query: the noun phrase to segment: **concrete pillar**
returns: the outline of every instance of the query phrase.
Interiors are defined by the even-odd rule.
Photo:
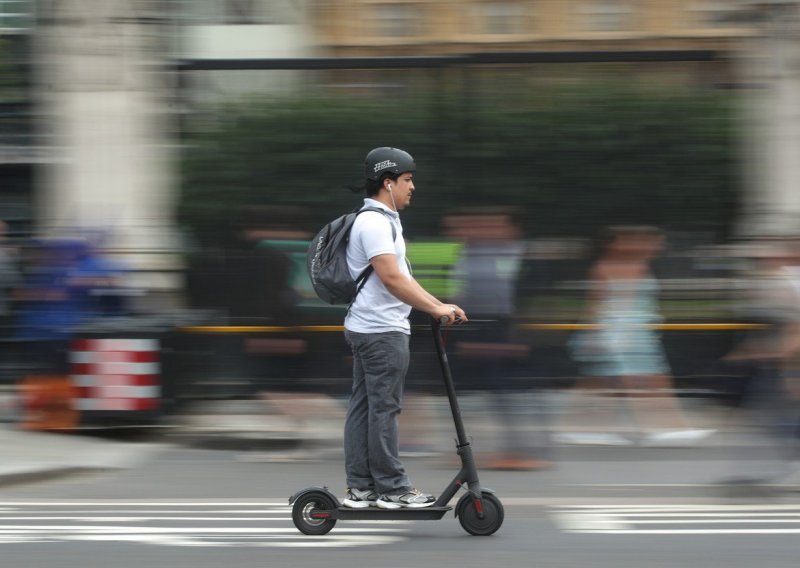
[[[55,235],[80,231],[107,231],[107,247],[120,259],[137,270],[136,284],[152,292],[174,292],[179,290],[177,240],[173,223],[176,200],[174,122],[172,118],[172,79],[162,64],[169,56],[168,0],[52,0],[39,2],[35,47],[36,93],[43,136],[52,149],[56,160],[42,169],[37,188],[37,219],[40,235]]]
[[[740,82],[744,84],[742,132],[743,139],[745,192],[741,234],[749,236],[785,235],[800,235],[800,2],[780,2],[759,3],[761,7],[756,13],[761,33],[747,42],[740,58]]]

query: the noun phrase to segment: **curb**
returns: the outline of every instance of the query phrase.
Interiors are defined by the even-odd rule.
[[[62,466],[56,466],[49,468],[45,467],[14,472],[0,473],[0,487],[5,487],[33,483],[50,481],[63,478],[94,473],[111,471],[112,468],[102,467]]]

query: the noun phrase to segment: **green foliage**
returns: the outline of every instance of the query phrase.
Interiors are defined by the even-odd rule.
[[[8,61],[8,49],[6,43],[0,38],[0,103],[6,102],[9,98],[10,92],[15,83],[15,79]]]
[[[22,68],[23,65],[21,52],[26,48],[19,41],[15,43],[0,38],[0,104],[5,103],[19,103],[24,101],[27,95],[24,89],[24,80]]]
[[[405,148],[415,156],[418,166],[414,212],[403,219],[409,235],[420,237],[438,236],[441,216],[452,207],[502,205],[517,208],[529,235],[590,235],[603,225],[622,223],[651,223],[670,228],[710,230],[724,235],[732,221],[737,197],[734,172],[733,107],[730,94],[632,84],[572,84],[524,89],[477,88],[449,93],[433,92],[389,98],[306,96],[285,100],[253,100],[211,109],[196,117],[185,140],[181,219],[201,240],[212,241],[241,221],[242,212],[257,206],[301,206],[310,213],[295,228],[314,230],[327,220],[358,205],[362,196],[345,191],[345,186],[362,184],[362,160],[371,147],[388,145]]]

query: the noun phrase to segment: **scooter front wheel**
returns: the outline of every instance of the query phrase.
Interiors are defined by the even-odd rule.
[[[310,491],[297,498],[293,505],[292,512],[292,519],[297,529],[306,535],[325,535],[336,525],[336,520],[330,518],[330,513],[335,510],[337,505],[329,495],[321,491]]]
[[[481,500],[483,512],[482,519],[477,510],[475,501],[470,493],[462,496],[457,505],[456,509],[460,524],[468,534],[479,536],[488,536],[496,532],[502,525],[504,518],[504,509],[502,504],[498,498],[492,493],[483,491]]]

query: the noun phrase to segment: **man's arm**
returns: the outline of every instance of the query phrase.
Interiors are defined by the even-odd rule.
[[[429,293],[413,278],[401,272],[398,266],[396,254],[384,254],[373,257],[370,262],[381,281],[390,293],[400,300],[416,309],[427,313],[436,319],[446,316],[450,323],[467,321],[466,315],[461,308],[453,304],[444,304]]]

